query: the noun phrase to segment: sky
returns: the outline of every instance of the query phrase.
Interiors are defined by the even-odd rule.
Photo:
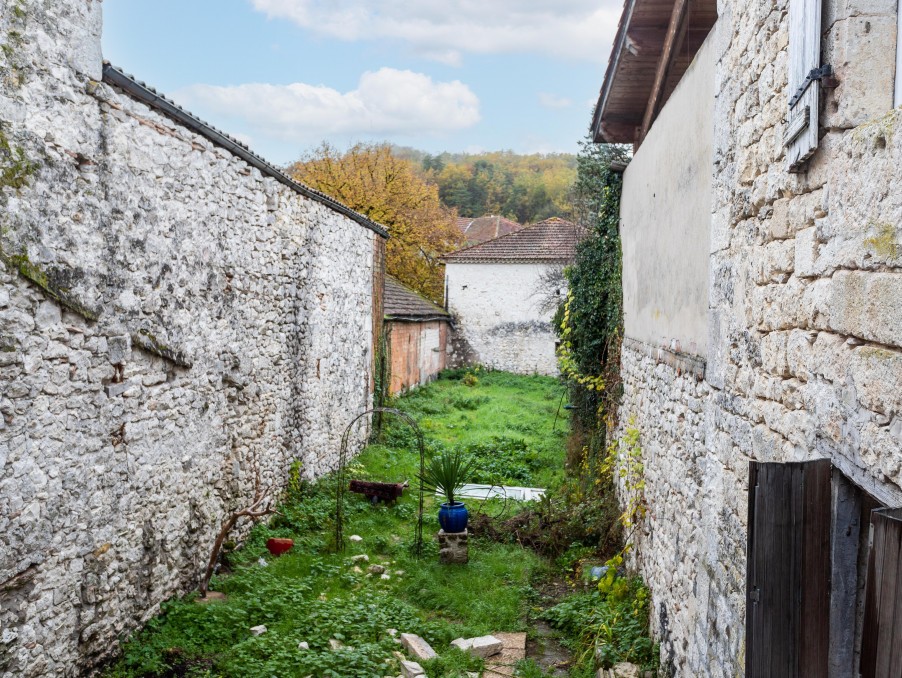
[[[588,128],[622,6],[622,0],[104,0],[103,57],[158,90],[198,116],[239,139],[272,162],[283,165],[298,159],[325,141],[341,149],[357,142],[388,142],[434,153],[509,150],[519,153],[575,153]]]

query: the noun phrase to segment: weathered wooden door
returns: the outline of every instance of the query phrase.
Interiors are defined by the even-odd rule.
[[[883,509],[871,513],[872,538],[869,556],[864,628],[862,636],[861,678],[902,678],[902,509]]]
[[[828,674],[828,655],[830,620],[831,522],[831,464],[828,459],[801,463],[750,463],[749,492],[746,637],[746,678],[825,678]]]

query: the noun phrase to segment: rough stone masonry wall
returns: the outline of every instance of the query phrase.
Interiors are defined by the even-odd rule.
[[[793,461],[827,457],[857,484],[887,504],[902,505],[902,190],[902,110],[891,111],[896,0],[825,2],[823,59],[834,66],[840,85],[823,96],[824,136],[806,174],[788,174],[782,144],[787,110],[788,2],[721,0],[716,28],[717,56],[709,345],[705,381],[692,381],[678,361],[670,366],[627,343],[622,354],[625,390],[621,419],[636,413],[646,459],[650,515],[638,537],[640,566],[653,587],[653,628],[661,640],[664,663],[678,676],[740,676],[744,674],[745,559],[749,461]]]
[[[165,598],[194,587],[223,516],[253,495],[257,467],[265,484],[283,484],[293,460],[302,460],[306,474],[320,473],[335,465],[343,425],[370,402],[374,232],[268,178],[215,145],[100,82],[100,0],[14,0],[0,16],[0,108],[4,138],[38,166],[23,188],[0,188],[0,241],[6,263],[0,263],[0,676],[74,676],[115,652],[118,639],[152,615]]]

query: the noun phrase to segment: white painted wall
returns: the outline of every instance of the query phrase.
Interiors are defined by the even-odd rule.
[[[712,193],[714,78],[714,42],[709,37],[663,109],[625,172],[621,210],[621,233],[623,253],[623,279],[625,336],[656,346],[663,346],[700,356],[706,356],[709,264]]]
[[[535,373],[553,375],[558,373],[555,349],[556,336],[551,325],[551,313],[539,313],[537,291],[541,274],[550,267],[544,264],[450,263],[446,267],[447,288],[449,311],[458,318],[459,327],[478,356],[478,361],[485,366],[523,374]]]

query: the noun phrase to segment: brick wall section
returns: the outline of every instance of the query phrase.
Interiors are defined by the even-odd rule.
[[[13,56],[6,53],[0,95],[0,119],[10,140],[41,166],[23,190],[3,189],[0,198],[0,242],[8,262],[0,265],[0,676],[75,676],[114,653],[119,639],[156,612],[161,601],[194,587],[224,514],[248,501],[258,466],[264,483],[283,484],[292,461],[301,460],[308,475],[320,474],[336,465],[341,432],[349,419],[369,405],[373,357],[375,232],[267,177],[206,140],[100,82],[100,2],[93,0],[24,1],[24,16],[0,13],[0,44],[19,31]],[[363,426],[353,441],[358,447],[367,435]],[[51,293],[18,271],[19,265]]]
[[[433,380],[439,372],[448,366],[448,346],[450,330],[449,321],[414,322],[386,321],[386,327],[391,354],[390,377],[390,391],[393,395]]]
[[[902,238],[902,109],[892,110],[892,65],[895,41],[895,2],[862,3],[839,1],[825,3],[824,62],[833,64],[841,85],[824,95],[825,134],[806,174],[787,174],[782,146],[787,104],[788,3],[784,0],[773,3],[721,0],[715,35],[717,51],[708,359],[703,382],[686,365],[655,353],[658,348],[623,343],[624,397],[620,421],[635,417],[645,453],[650,514],[637,535],[637,562],[653,588],[653,630],[661,640],[664,664],[674,676],[743,676],[748,461],[792,461],[827,457],[857,484],[887,504],[902,505],[902,262]]]

